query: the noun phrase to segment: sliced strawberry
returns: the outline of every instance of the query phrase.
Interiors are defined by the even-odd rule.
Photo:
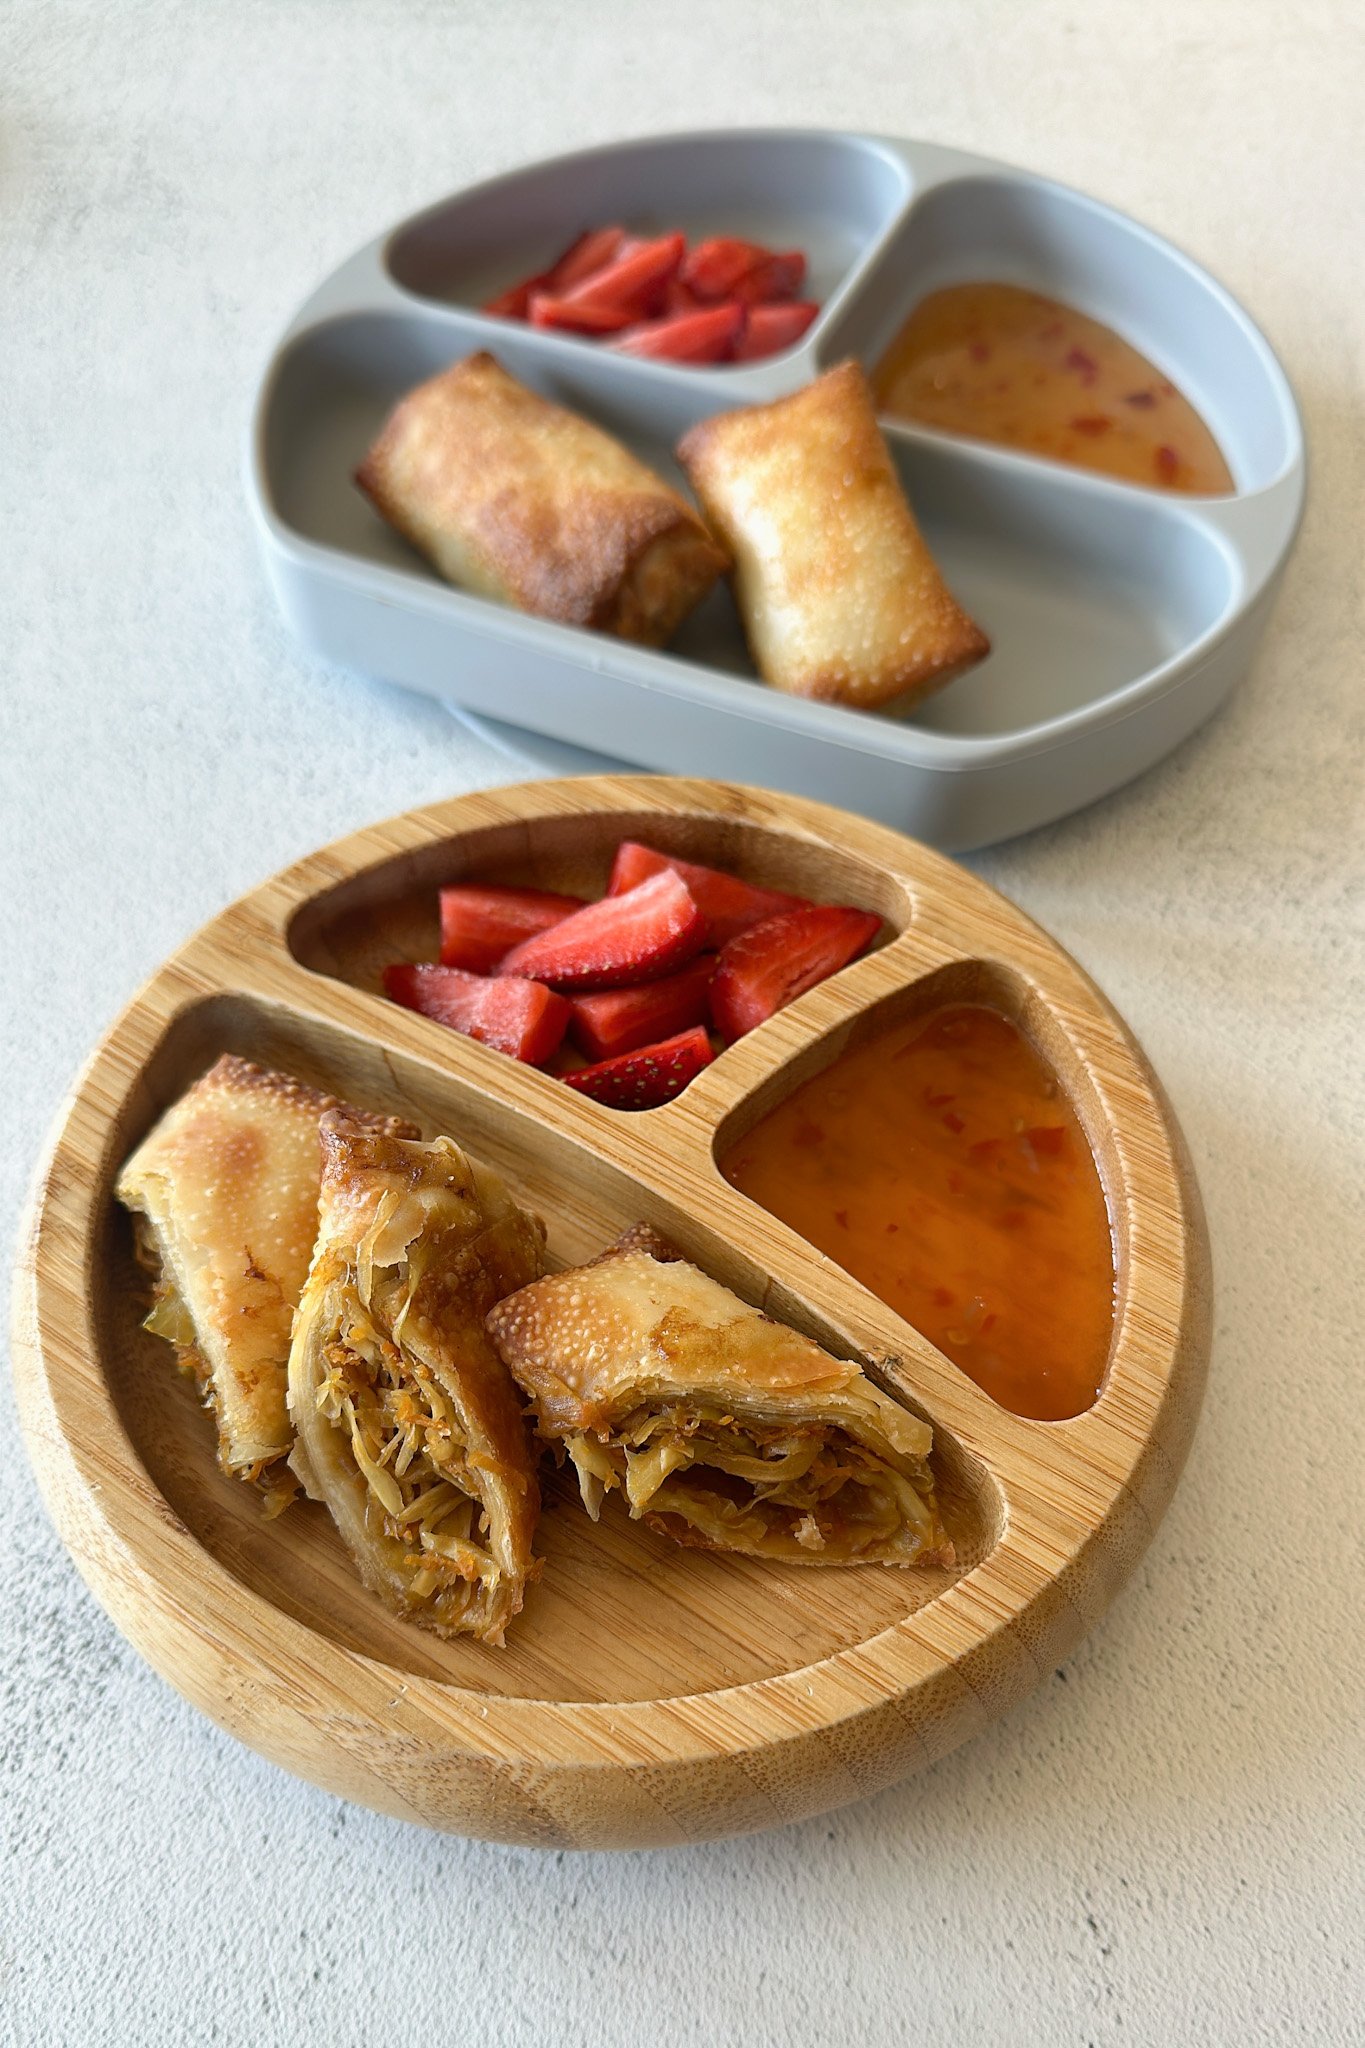
[[[807,265],[804,252],[797,249],[770,254],[744,277],[736,287],[735,295],[755,304],[779,302],[793,298],[804,283]]]
[[[526,320],[529,312],[529,304],[532,293],[545,289],[549,273],[540,273],[527,278],[511,286],[482,304],[480,310],[489,315],[507,319]]]
[[[703,953],[677,973],[638,987],[572,996],[572,1015],[570,1030],[588,1057],[600,1062],[676,1034],[709,1019],[708,990],[717,959],[714,953]]]
[[[532,1064],[541,1064],[554,1053],[565,1033],[570,1013],[566,1000],[535,981],[488,979],[453,967],[431,964],[395,964],[384,969],[383,981],[386,994],[395,1001],[506,1054]]]
[[[748,310],[744,331],[734,349],[734,359],[738,361],[757,360],[792,346],[807,331],[821,310],[814,301],[793,300],[788,302],[752,306]]]
[[[669,280],[664,296],[662,314],[669,316],[698,311],[702,303],[682,280],[676,276]]]
[[[609,345],[615,350],[639,356],[699,363],[722,361],[729,355],[745,327],[745,308],[735,300],[706,309],[669,316],[631,326]]]
[[[617,896],[665,869],[672,869],[684,882],[707,922],[707,945],[722,947],[748,927],[778,914],[808,907],[804,898],[758,887],[722,871],[662,854],[643,844],[626,840],[619,845],[608,886],[608,896]]]
[[[626,238],[624,228],[615,225],[584,232],[573,241],[549,269],[532,275],[511,286],[484,304],[481,310],[499,317],[524,320],[528,318],[532,296],[539,293],[560,294],[573,288],[603,268],[619,253]]]
[[[697,1027],[662,1042],[643,1046],[620,1056],[565,1074],[565,1084],[608,1106],[629,1111],[653,1108],[676,1097],[714,1058],[706,1030]]]
[[[654,876],[628,892],[590,904],[559,923],[514,947],[497,970],[503,976],[524,976],[577,992],[626,986],[656,980],[675,971],[701,950],[706,930],[705,919],[679,876],[670,870]]]
[[[680,273],[682,281],[699,300],[707,302],[730,298],[741,283],[770,258],[771,252],[764,246],[734,237],[715,237],[701,241],[688,251]]]
[[[490,885],[458,885],[440,890],[441,964],[480,974],[489,973],[515,944],[559,922],[583,905],[582,898],[549,892]]]
[[[583,232],[566,248],[548,273],[547,289],[557,293],[567,292],[603,270],[619,255],[626,240],[626,231],[622,226],[614,224]]]
[[[711,987],[711,1011],[716,1027],[730,1044],[851,961],[877,934],[882,920],[875,915],[852,909],[813,905],[770,918],[740,934],[722,949]]]
[[[680,272],[681,280],[700,301],[713,302],[737,297],[753,304],[791,297],[799,290],[806,274],[806,257],[801,250],[775,252],[759,244],[732,237],[717,237],[700,242],[687,254]]]
[[[571,296],[561,297],[545,291],[531,291],[529,302],[529,318],[531,325],[544,329],[558,329],[586,335],[619,333],[629,327],[640,317],[636,310],[613,303],[576,303]]]
[[[644,242],[568,291],[531,295],[530,311],[533,325],[579,328],[585,331],[610,331],[611,324],[620,327],[651,316],[661,307],[670,279],[677,273],[685,250],[684,236],[672,233]]]

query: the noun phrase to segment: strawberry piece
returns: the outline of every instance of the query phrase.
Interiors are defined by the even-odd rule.
[[[716,237],[701,242],[688,253],[681,270],[681,280],[699,300],[709,302],[738,298],[753,303],[790,298],[800,289],[806,270],[806,257],[801,250],[774,252],[764,246],[733,237]]]
[[[701,301],[716,301],[731,297],[741,283],[770,258],[771,252],[764,246],[734,237],[715,237],[701,241],[688,252],[680,273],[682,281]]]
[[[450,966],[405,963],[386,966],[383,976],[385,993],[395,1001],[488,1046],[530,1064],[541,1064],[557,1050],[571,1015],[567,1000],[532,980],[488,979]]]
[[[711,1011],[716,1027],[730,1044],[841,968],[861,952],[880,929],[880,917],[854,909],[812,905],[765,920],[731,940],[721,952],[711,987]]]
[[[745,326],[745,308],[735,300],[711,308],[669,316],[631,326],[609,345],[615,350],[638,356],[698,363],[722,361],[730,355]]]
[[[565,1084],[605,1105],[627,1111],[652,1108],[675,1098],[713,1059],[712,1048],[705,1029],[697,1027],[662,1042],[643,1046],[620,1056],[565,1074]]]
[[[460,885],[440,890],[441,940],[441,964],[479,974],[489,973],[515,944],[557,923],[582,906],[583,899],[569,895],[492,885]]]
[[[676,232],[644,242],[566,292],[532,293],[530,304],[531,324],[596,332],[624,326],[654,314],[662,304],[669,282],[679,269],[685,249],[685,238]]]
[[[734,349],[734,359],[738,361],[756,360],[790,347],[805,333],[818,315],[820,308],[814,301],[793,300],[785,303],[758,305],[749,307],[744,331]]]
[[[670,279],[665,291],[662,313],[669,316],[698,311],[702,303],[681,279],[676,276]]]
[[[804,283],[807,269],[805,253],[797,249],[771,254],[737,284],[735,295],[756,304],[784,301],[793,298]]]
[[[756,923],[785,912],[809,907],[805,898],[755,886],[723,871],[666,855],[640,843],[627,840],[619,845],[608,886],[609,897],[636,887],[651,876],[670,868],[681,877],[706,920],[708,945],[719,948]]]
[[[501,318],[525,321],[528,317],[531,294],[546,287],[547,274],[536,274],[509,287],[481,305],[480,310],[486,314]]]
[[[620,254],[627,237],[624,227],[615,224],[583,232],[565,249],[548,274],[546,289],[556,293],[567,292],[603,270]]]
[[[624,229],[618,225],[585,231],[575,239],[548,270],[534,274],[511,286],[483,305],[481,311],[500,317],[524,320],[529,317],[531,295],[543,292],[553,295],[568,291],[602,269],[619,253],[626,238]]]
[[[585,335],[620,333],[639,318],[635,309],[610,303],[575,303],[571,297],[559,297],[544,291],[532,291],[529,302],[529,319],[532,326],[544,329],[558,329]]]
[[[713,953],[703,953],[678,973],[638,987],[573,996],[571,1000],[571,1033],[591,1060],[602,1061],[670,1037],[709,1020],[708,990],[717,959]]]
[[[519,944],[502,960],[498,974],[524,976],[577,992],[616,988],[656,980],[677,970],[701,950],[706,930],[705,919],[679,876],[671,871],[656,875],[626,893],[589,904],[561,922]]]

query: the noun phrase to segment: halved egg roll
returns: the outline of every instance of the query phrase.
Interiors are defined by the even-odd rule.
[[[226,1054],[171,1107],[128,1160],[115,1183],[117,1199],[134,1213],[140,1261],[157,1275],[156,1300],[145,1326],[175,1346],[181,1366],[193,1375],[217,1424],[219,1462],[226,1473],[261,1486],[269,1512],[285,1506],[297,1488],[285,1461],[294,1439],[285,1401],[291,1322],[303,1287],[317,1231],[320,1176],[319,1121],[339,1100],[284,1074]],[[418,1135],[411,1124],[351,1111],[356,1120],[395,1135]]]
[[[393,1610],[444,1636],[467,1634],[500,1644],[536,1568],[531,1546],[540,1507],[535,1463],[518,1393],[485,1330],[484,1319],[499,1299],[533,1280],[542,1270],[544,1224],[516,1204],[498,1177],[444,1137],[428,1145],[393,1139],[335,1113],[322,1120],[323,1166],[318,1243],[297,1316],[289,1368],[289,1400],[297,1437],[292,1463],[309,1496],[326,1503],[366,1585]]]
[[[356,473],[356,482],[380,512],[451,582],[524,611],[657,647],[665,642],[727,567],[727,558],[691,505],[603,429],[522,386],[489,354],[481,351],[429,380],[402,399]]]
[[[991,642],[954,600],[918,527],[877,420],[870,387],[860,366],[850,360],[775,403],[718,414],[691,429],[677,451],[709,523],[734,556],[734,589],[754,660],[763,681],[787,693],[864,707],[924,696],[988,653]]]
[[[806,1564],[950,1562],[953,1552],[940,1520],[930,1468],[931,1429],[876,1389],[858,1367],[760,1313],[689,1263],[655,1233],[638,1228],[589,1265],[539,1280],[498,1304],[487,1322],[501,1355],[532,1403],[539,1433],[565,1450],[575,1466],[585,1507],[595,1519],[605,1494],[620,1490],[632,1515],[682,1544]]]

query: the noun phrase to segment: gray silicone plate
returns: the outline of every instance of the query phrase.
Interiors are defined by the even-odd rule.
[[[1286,378],[1259,330],[1215,281],[1160,238],[1108,208],[1055,184],[950,148],[850,134],[773,130],[706,133],[631,142],[534,165],[451,198],[365,247],[307,300],[273,356],[255,408],[248,484],[269,575],[288,622],[319,655],[561,743],[656,769],[762,783],[843,804],[951,850],[981,845],[1053,819],[1114,789],[1159,759],[1209,716],[1244,670],[1265,623],[1301,511],[1305,463],[1299,417]],[[350,476],[393,402],[412,385],[472,350],[489,347],[527,384],[601,422],[678,483],[671,451],[682,432],[706,414],[785,394],[849,354],[873,363],[912,306],[936,285],[975,277],[1032,285],[1116,327],[1185,391],[1218,437],[1238,484],[1228,498],[1180,498],[911,426],[886,426],[913,504],[954,590],[992,636],[985,663],[906,717],[875,715],[783,697],[756,680],[728,591],[718,590],[663,652],[525,616],[444,585],[369,508]],[[585,225],[620,217],[636,229],[732,232],[807,249],[820,316],[797,348],[756,365],[692,369],[617,356],[597,345],[481,316],[478,300],[547,260]]]

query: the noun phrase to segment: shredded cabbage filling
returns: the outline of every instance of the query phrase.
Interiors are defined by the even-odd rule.
[[[907,1538],[915,1550],[935,1541],[935,1517],[914,1480],[834,1425],[809,1423],[790,1428],[675,1410],[665,1413],[641,1411],[605,1439],[581,1432],[566,1442],[585,1506],[595,1518],[606,1492],[622,1490],[633,1516],[676,1516],[703,1541],[721,1535],[770,1552],[801,1551],[851,1556]]]
[[[401,1548],[395,1554],[407,1576],[410,1595],[456,1609],[465,1607],[479,1582],[496,1582],[501,1572],[487,1544],[488,1516],[479,1502],[449,1400],[420,1360],[411,1358],[369,1325],[358,1320],[324,1350],[325,1373],[317,1389],[317,1406],[334,1426],[347,1432],[356,1466],[367,1487],[366,1518],[371,1527]]]

